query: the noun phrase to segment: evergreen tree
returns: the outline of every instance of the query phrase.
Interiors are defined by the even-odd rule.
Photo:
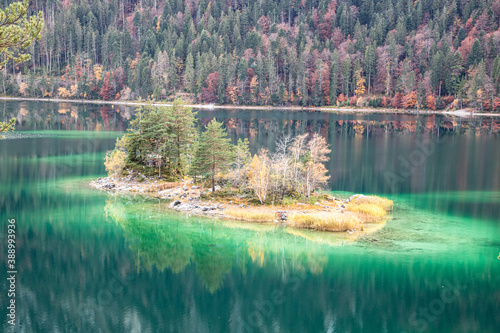
[[[467,62],[468,66],[474,66],[480,63],[483,59],[483,52],[480,41],[477,39],[475,39],[470,53],[467,59]]]
[[[11,3],[8,8],[0,11],[0,54],[4,55],[4,60],[0,62],[0,67],[6,64],[10,58],[15,62],[23,62],[29,60],[31,56],[23,51],[27,48],[35,41],[40,40],[42,29],[44,22],[41,11],[35,16],[28,17],[29,0]]]
[[[196,132],[195,125],[195,118],[196,112],[193,112],[191,108],[185,106],[184,102],[180,99],[176,99],[173,104],[168,110],[166,114],[167,115],[166,124],[168,128],[169,139],[168,141],[171,147],[170,159],[173,163],[174,173],[181,177],[185,174],[184,169],[185,162],[183,160],[194,141]]]
[[[184,84],[185,88],[188,92],[193,93],[195,89],[195,80],[194,59],[191,53],[189,53],[186,60],[184,79]]]
[[[348,56],[344,59],[343,59],[341,64],[342,70],[342,93],[346,96],[350,95],[349,94],[350,89],[349,91],[350,86],[349,85],[351,77],[351,60],[349,56]]]
[[[224,124],[217,122],[215,117],[205,128],[195,149],[194,161],[191,169],[193,174],[202,176],[207,179],[211,179],[212,189],[213,193],[215,190],[215,175],[220,172],[225,172],[230,167],[234,160],[234,146],[231,144],[226,131],[222,126]]]
[[[331,105],[334,105],[337,99],[338,79],[338,70],[339,72],[338,63],[339,59],[338,58],[338,53],[336,49],[332,54],[331,64],[330,71],[330,101]]]
[[[495,89],[496,93],[496,94],[500,93],[500,55],[497,55],[494,61],[491,75],[491,79]]]
[[[368,77],[368,94],[370,94],[371,90],[371,77],[375,75],[376,65],[376,49],[374,44],[370,44],[366,47],[365,56],[365,72]]]

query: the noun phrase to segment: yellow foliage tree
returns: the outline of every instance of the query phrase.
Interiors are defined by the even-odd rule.
[[[260,154],[254,156],[250,165],[249,178],[249,186],[254,192],[257,197],[262,204],[264,203],[267,197],[269,191],[270,181],[270,174],[269,159],[267,150],[263,149],[258,153]]]
[[[19,85],[19,91],[22,95],[26,95],[26,90],[28,86],[26,83],[22,82]]]
[[[96,81],[100,81],[102,79],[102,75],[103,69],[102,65],[94,65],[93,68],[94,78],[95,76]]]
[[[252,102],[256,103],[256,87],[259,85],[257,75],[256,75],[252,77],[250,84],[250,91],[252,98]]]
[[[316,133],[315,133],[307,145],[310,159],[304,166],[305,194],[308,198],[314,190],[318,188],[322,188],[326,184],[330,177],[324,163],[329,160],[329,153],[332,151],[328,148],[328,144],[325,139],[325,138]]]
[[[127,155],[124,151],[119,149],[116,149],[111,152],[108,152],[105,157],[105,168],[108,173],[109,176],[114,175],[116,178],[122,172],[126,164],[126,161]]]
[[[77,92],[78,86],[77,84],[73,84],[75,85],[71,85],[70,88],[70,93],[71,97],[75,96]]]
[[[65,98],[66,98],[70,97],[71,93],[71,92],[66,89],[67,88],[61,87],[58,89],[58,93],[60,97]]]
[[[365,84],[366,81],[364,77],[361,73],[361,69],[360,69],[355,73],[356,79],[356,83],[355,94],[359,96],[365,94],[366,91]]]
[[[230,97],[232,104],[236,104],[236,103],[238,96],[238,88],[235,86],[232,85],[228,86],[226,90]]]

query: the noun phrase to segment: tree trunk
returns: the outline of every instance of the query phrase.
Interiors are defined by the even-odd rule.
[[[212,167],[212,195],[215,191],[215,165],[213,162]]]
[[[368,94],[370,94],[371,79],[371,74],[369,74],[368,79]]]

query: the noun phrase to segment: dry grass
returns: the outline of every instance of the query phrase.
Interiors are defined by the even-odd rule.
[[[375,196],[362,196],[354,199],[346,205],[346,209],[351,212],[359,214],[362,219],[366,222],[375,222],[381,220],[388,212],[392,210],[393,202],[387,199]]]
[[[315,213],[301,214],[295,214],[290,217],[290,225],[294,227],[313,229],[325,231],[342,231],[351,230],[357,228],[361,222],[356,213],[348,212],[340,213],[342,212],[313,212]]]
[[[275,212],[269,211],[259,211],[243,209],[239,209],[233,208],[234,209],[229,209],[225,211],[225,217],[232,219],[244,221],[259,222],[271,222],[276,219]]]
[[[372,204],[377,206],[381,208],[387,212],[391,211],[393,207],[393,201],[388,199],[376,196],[361,196],[352,200],[350,203],[359,204]]]

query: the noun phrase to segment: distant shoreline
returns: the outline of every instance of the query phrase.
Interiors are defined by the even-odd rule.
[[[258,106],[236,105],[191,104],[187,104],[184,106],[195,108],[213,110],[221,109],[258,110],[279,110],[302,111],[317,111],[337,113],[392,114],[444,115],[448,115],[462,117],[500,117],[500,113],[472,113],[466,110],[448,111],[443,111],[423,110],[417,111],[405,109],[360,108],[317,107],[285,106]],[[149,104],[147,102],[127,101],[114,101],[94,100],[72,99],[42,98],[8,97],[0,97],[1,101],[35,101],[46,102],[92,104],[116,105],[133,106],[144,106]],[[165,103],[153,102],[152,106],[172,106],[172,103]]]

